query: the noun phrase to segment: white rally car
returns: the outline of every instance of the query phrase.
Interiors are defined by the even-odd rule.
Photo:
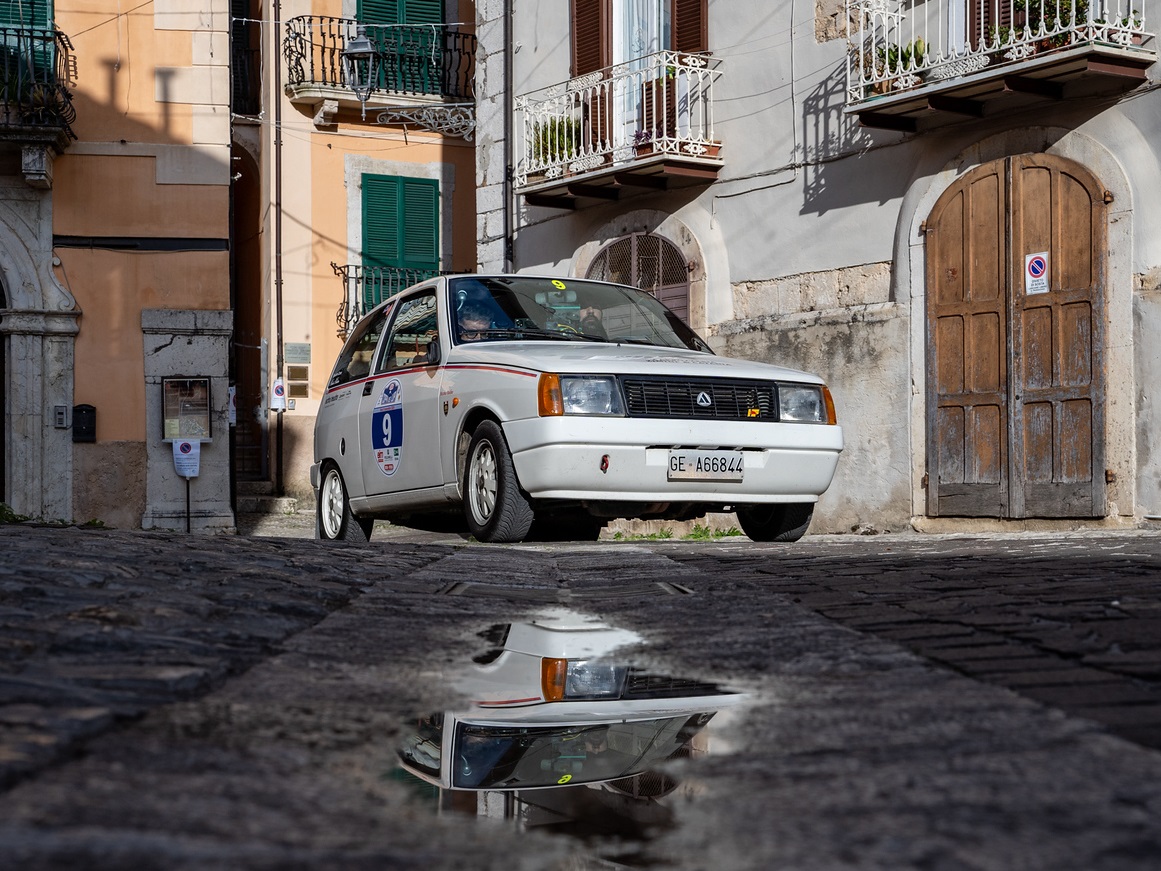
[[[440,515],[461,510],[472,535],[486,542],[520,541],[529,537],[595,539],[610,517],[691,520],[711,511],[735,511],[743,531],[754,541],[794,541],[806,533],[817,497],[830,485],[843,444],[830,393],[818,377],[796,370],[715,356],[704,342],[650,294],[634,288],[604,282],[518,275],[455,275],[427,280],[379,305],[357,324],[335,365],[316,422],[311,481],[317,492],[318,533],[321,538],[366,541],[376,518],[421,525]]]
[[[610,626],[592,617],[555,609],[521,623],[492,627],[487,636],[498,646],[476,660],[469,671],[450,682],[465,700],[459,707],[422,717],[397,753],[403,769],[434,786],[455,790],[525,790],[604,783],[638,775],[690,752],[704,726],[720,711],[740,708],[748,696],[705,681],[660,674],[632,666],[618,652],[643,640],[636,633]]]

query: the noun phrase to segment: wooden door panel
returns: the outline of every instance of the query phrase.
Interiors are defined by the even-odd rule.
[[[1104,258],[1103,235],[1096,230],[1103,205],[1099,185],[1081,169],[1050,155],[1026,155],[1010,158],[1012,267],[1011,352],[1024,362],[1012,370],[1019,375],[1013,387],[1011,456],[1012,472],[1010,515],[1016,517],[1104,516],[1104,500],[1102,388],[1098,381],[1100,278]],[[1028,294],[1024,272],[1026,256],[1043,251],[1049,255],[1048,292]]]
[[[1006,437],[1006,417],[1002,405],[977,405],[969,409],[968,419],[969,423],[966,442],[969,449],[966,453],[967,465],[965,470],[966,483],[998,486],[1001,482],[1004,441]]]
[[[968,391],[975,393],[999,393],[1002,389],[1002,379],[1005,353],[1004,332],[999,312],[987,312],[974,315],[969,321],[971,328],[968,342],[969,376]]]
[[[928,358],[928,400],[931,411],[928,447],[928,512],[933,515],[995,516],[1006,500],[1007,486],[1005,428],[1007,397],[1006,251],[1002,220],[1005,205],[1002,169],[992,165],[971,171],[958,186],[941,196],[928,222],[928,240],[934,255],[928,262],[928,283],[930,298],[928,328],[932,343]]]
[[[1085,169],[1051,155],[1022,155],[977,167],[941,196],[928,220],[928,512],[936,516],[1055,517],[1104,515],[1103,428],[1103,386],[1100,367],[1104,250],[1102,191]],[[1048,255],[1048,292],[1025,282],[1025,258],[1043,251]]]
[[[1091,305],[1085,301],[1061,306],[1061,361],[1060,384],[1068,386],[1087,386],[1093,382],[1093,349],[1092,342],[1093,326]]]

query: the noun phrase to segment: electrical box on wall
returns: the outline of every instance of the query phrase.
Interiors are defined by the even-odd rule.
[[[72,428],[72,442],[77,443],[96,442],[96,410],[94,406],[89,404],[80,404],[73,407],[72,412],[73,423]]]

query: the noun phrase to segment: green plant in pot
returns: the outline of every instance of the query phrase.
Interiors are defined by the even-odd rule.
[[[579,120],[566,117],[551,117],[543,121],[537,122],[533,125],[532,148],[533,159],[539,164],[558,164],[570,159],[579,151],[581,128]]]

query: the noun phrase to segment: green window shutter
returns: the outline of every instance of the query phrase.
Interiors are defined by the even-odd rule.
[[[443,0],[399,0],[402,7],[402,23],[415,24],[444,24]]]
[[[46,0],[0,0],[0,26],[50,29],[52,20],[52,4]]]
[[[439,190],[437,181],[422,179],[404,179],[401,185],[402,211],[404,218],[403,224],[402,265],[409,268],[431,271],[438,271],[439,249],[438,218],[439,214]]]
[[[358,0],[356,15],[359,21],[368,24],[395,24],[402,23],[401,17],[401,0]]]
[[[364,174],[362,180],[363,267],[365,276],[363,288],[364,304],[369,308],[388,296],[439,271],[439,182],[435,180]]]

